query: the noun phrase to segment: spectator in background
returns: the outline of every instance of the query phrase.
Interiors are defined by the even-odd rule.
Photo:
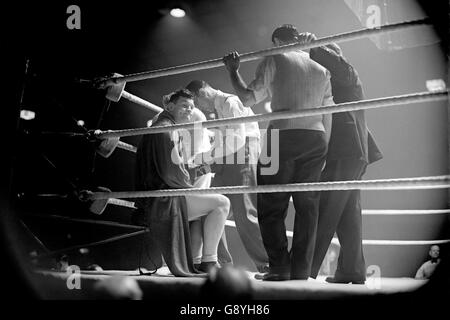
[[[429,279],[432,275],[440,262],[439,253],[440,255],[440,249],[438,245],[434,245],[432,246],[431,246],[429,251],[429,255],[431,259],[422,264],[420,268],[417,271],[415,277],[417,279]]]

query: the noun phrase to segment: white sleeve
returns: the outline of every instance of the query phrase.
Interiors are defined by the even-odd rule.
[[[230,125],[225,128],[226,132],[225,136],[223,137],[224,141],[223,145],[225,148],[223,156],[226,156],[235,153],[245,145],[245,136],[246,138],[245,123],[240,123],[242,124]],[[224,107],[233,118],[242,117],[241,109],[244,108],[239,100],[235,99],[226,99]]]
[[[253,91],[254,96],[255,100],[255,103],[259,103],[266,99],[267,97],[271,98],[271,87],[276,69],[274,58],[271,56],[266,58],[259,64],[255,73],[255,79],[249,84],[247,88]]]

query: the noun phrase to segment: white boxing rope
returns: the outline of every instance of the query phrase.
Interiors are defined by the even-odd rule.
[[[441,240],[363,240],[363,245],[398,245],[405,246],[405,245],[409,246],[414,245],[426,245],[443,244],[450,243],[450,239],[445,239]],[[335,244],[339,243],[337,238],[333,238],[332,242],[337,243]]]
[[[429,209],[417,210],[399,209],[401,210],[395,209],[362,209],[362,215],[390,215],[388,216],[395,215],[435,215],[448,214],[450,213],[450,209]],[[108,204],[112,204],[114,205],[136,209],[135,203],[130,201],[113,198],[108,199]]]
[[[182,129],[187,130],[191,130],[200,128],[211,128],[253,122],[269,121],[313,116],[343,112],[348,112],[360,110],[366,110],[385,107],[399,106],[401,105],[409,107],[412,103],[417,103],[441,101],[448,101],[448,94],[447,90],[432,92],[420,92],[403,95],[343,103],[327,106],[319,106],[311,108],[296,110],[275,112],[244,117],[228,118],[172,125],[168,126],[162,126],[138,128],[118,130],[106,130],[108,131],[95,130],[95,136],[100,139],[142,135],[169,132]]]
[[[301,183],[251,186],[234,186],[222,187],[200,188],[172,189],[133,191],[105,192],[93,192],[88,195],[88,200],[115,198],[141,198],[156,197],[179,196],[198,194],[231,194],[254,193],[296,192],[317,191],[344,190],[407,190],[430,189],[441,189],[450,188],[450,175],[444,175],[440,176],[419,177],[411,178],[386,179],[370,180],[346,181],[319,182],[313,183]]]
[[[450,213],[450,209],[431,209],[415,210],[401,209],[403,210],[383,209],[376,210],[374,209],[364,209],[366,210],[362,210],[362,214],[365,215],[429,215],[448,214]]]
[[[438,240],[367,240],[362,240],[363,245],[376,245],[380,246],[381,245],[424,245],[443,244],[450,243],[450,239]],[[227,220],[225,225],[231,227],[236,227],[235,221]],[[292,239],[293,235],[293,231],[286,231],[286,236]],[[331,242],[333,244],[340,246],[339,242],[337,238],[333,238]]]
[[[362,211],[362,215],[431,215],[448,214],[450,213],[450,209],[418,209],[420,210],[414,209],[363,209]],[[292,198],[290,198],[290,202],[292,203],[293,202]]]
[[[144,107],[152,111],[156,112],[160,112],[164,109],[147,101],[124,90],[126,84],[124,81],[123,83],[112,85],[106,88],[106,93],[105,97],[109,100],[114,102],[118,102],[119,100],[123,98]],[[115,73],[114,76],[122,76],[121,74]]]
[[[123,91],[121,97],[129,101],[137,104],[146,108],[150,110],[158,113],[162,111],[164,109],[160,107],[141,98],[126,91]]]
[[[309,43],[298,43],[277,47],[273,47],[266,49],[248,53],[240,54],[240,62],[253,61],[267,56],[279,54],[295,50],[303,50],[323,46],[329,44],[355,40],[386,33],[418,27],[418,26],[431,25],[431,19],[426,18],[421,20],[407,21],[395,24],[386,25],[375,28],[368,28],[330,36],[314,40]],[[100,88],[104,88],[108,86],[122,84],[127,82],[138,81],[160,77],[207,69],[220,67],[224,65],[222,58],[215,59],[156,70],[148,71],[122,76],[114,76],[97,82],[96,86]]]

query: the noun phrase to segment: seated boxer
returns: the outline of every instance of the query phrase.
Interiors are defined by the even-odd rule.
[[[193,162],[197,154],[210,151],[211,147],[209,136],[209,130],[205,128],[198,128],[200,129],[189,130],[187,137],[190,139],[183,139],[183,149],[185,153],[185,159],[187,159],[188,171],[190,175],[191,181],[194,188],[209,188],[211,185],[212,175],[210,166],[207,164],[197,164]],[[203,218],[199,218],[190,222],[191,245],[192,249],[194,266],[198,268],[201,264],[203,240]],[[192,121],[206,121],[206,116],[199,109],[194,107]]]
[[[203,244],[201,262],[198,269],[203,272],[207,272],[217,265],[217,249],[230,208],[229,199],[222,195],[215,194],[213,195],[194,195],[169,197],[143,198],[138,199],[137,204],[138,208],[142,208],[146,214],[151,233],[159,245],[170,271],[177,276],[187,276],[195,272],[192,262],[192,249],[190,245],[189,222],[204,217],[203,235]],[[192,188],[193,184],[187,166],[186,151],[183,150],[183,135],[177,130],[169,132],[144,135],[138,147],[136,161],[136,190],[150,190]],[[167,99],[164,110],[152,122],[152,126],[165,126],[192,121],[194,105],[193,96],[188,90],[181,89],[171,94]]]

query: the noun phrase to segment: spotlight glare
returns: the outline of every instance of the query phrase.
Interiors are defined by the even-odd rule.
[[[85,124],[86,123],[82,120],[78,120],[77,123],[78,126],[83,127]]]
[[[170,15],[176,18],[181,18],[185,16],[186,14],[184,10],[180,8],[174,8],[170,10]]]
[[[36,114],[35,113],[35,112],[28,110],[21,110],[20,113],[20,118],[26,120],[31,120],[35,119]]]
[[[446,89],[446,84],[444,80],[442,79],[432,79],[426,81],[426,85],[427,89],[429,92],[433,92],[442,91]]]
[[[79,251],[81,254],[88,254],[89,253],[89,249],[87,248],[80,248]]]

